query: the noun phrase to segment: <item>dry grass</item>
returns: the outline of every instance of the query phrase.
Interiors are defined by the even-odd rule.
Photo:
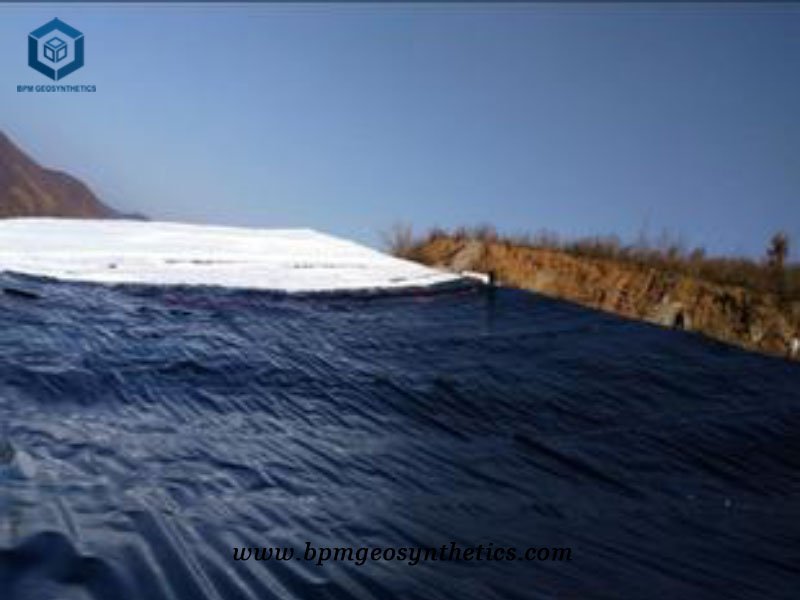
[[[450,232],[435,228],[422,237],[415,237],[410,226],[401,224],[384,236],[387,249],[397,256],[425,262],[425,248],[445,239],[457,242],[478,241],[503,246],[508,250],[527,249],[559,251],[577,257],[611,260],[645,269],[655,269],[661,272],[684,275],[723,285],[732,285],[762,293],[776,294],[780,300],[791,301],[800,300],[800,265],[787,263],[784,259],[775,260],[775,240],[782,244],[783,259],[788,254],[788,240],[784,234],[777,234],[766,248],[764,261],[738,257],[708,257],[703,247],[689,248],[682,242],[664,234],[655,243],[642,236],[633,244],[624,244],[617,236],[600,236],[567,240],[547,231],[532,235],[501,235],[491,226],[459,228]]]

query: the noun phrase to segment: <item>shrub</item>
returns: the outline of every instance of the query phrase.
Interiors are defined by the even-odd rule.
[[[425,238],[414,240],[410,227],[395,229],[389,246],[394,254],[409,258],[419,255],[419,250],[434,241],[447,237],[457,242],[472,240],[501,244],[507,248],[558,250],[579,257],[619,261],[642,268],[689,276],[724,285],[733,285],[764,293],[775,293],[783,300],[800,300],[800,265],[788,263],[789,239],[783,232],[773,236],[768,247],[766,262],[740,257],[708,257],[704,248],[698,247],[689,250],[683,241],[663,233],[654,245],[642,234],[635,243],[626,245],[616,236],[593,236],[564,241],[556,234],[543,230],[535,234],[519,234],[501,237],[493,227],[483,225],[472,229],[461,227],[449,233],[439,228],[432,230]]]

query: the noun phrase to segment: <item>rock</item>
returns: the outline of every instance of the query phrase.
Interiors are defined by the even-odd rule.
[[[661,326],[684,330],[690,330],[692,327],[691,318],[682,303],[671,301],[666,297],[655,309],[648,320]]]
[[[448,266],[451,269],[458,272],[473,270],[484,254],[484,244],[476,240],[470,240],[464,247],[453,256]]]
[[[761,324],[759,323],[752,323],[749,328],[749,333],[750,339],[752,343],[757,344],[763,340],[765,332]]]

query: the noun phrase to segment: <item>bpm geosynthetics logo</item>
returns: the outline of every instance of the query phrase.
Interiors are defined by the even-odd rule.
[[[28,64],[32,68],[55,81],[62,79],[80,68],[84,65],[84,37],[82,33],[64,22],[56,18],[30,33],[28,37]]]

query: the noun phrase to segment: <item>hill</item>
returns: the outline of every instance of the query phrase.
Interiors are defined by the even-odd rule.
[[[452,232],[434,231],[422,239],[413,239],[409,231],[401,232],[389,241],[395,254],[432,266],[458,271],[492,272],[500,284],[529,290],[663,326],[697,332],[720,341],[775,355],[800,357],[800,267],[773,260],[761,262],[738,258],[708,258],[699,250],[685,254],[674,248],[663,249],[624,247],[601,239],[564,243],[551,239],[520,239],[504,238],[489,230],[462,230]]]
[[[142,218],[137,215],[126,215],[111,208],[99,200],[86,185],[77,179],[63,172],[44,168],[18,148],[6,135],[0,132],[0,218],[19,217],[56,217],[102,219],[125,218]]]

